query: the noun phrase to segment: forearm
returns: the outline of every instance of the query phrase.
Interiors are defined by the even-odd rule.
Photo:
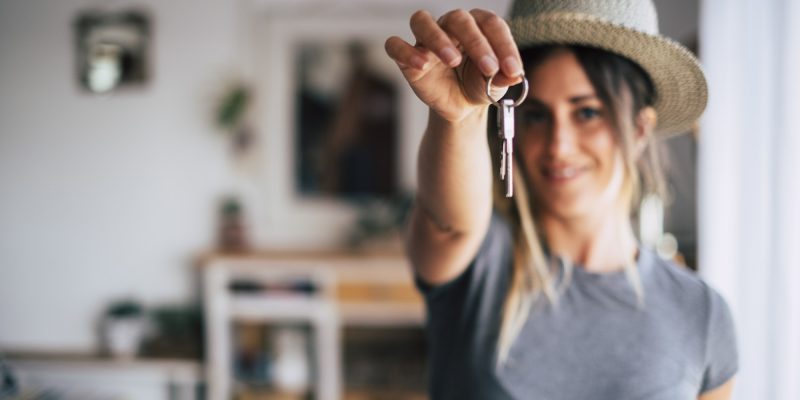
[[[420,147],[418,162],[418,206],[437,225],[445,228],[452,233],[467,233],[484,226],[491,212],[492,190],[491,161],[487,143],[486,126],[488,107],[481,107],[458,123],[446,121],[432,111],[429,117],[429,122]]]
[[[409,257],[418,275],[430,284],[442,283],[454,278],[465,269],[476,253],[489,225],[492,203],[492,171],[486,129],[489,100],[486,95],[486,76],[494,76],[493,85],[499,92],[517,83],[523,73],[521,59],[508,26],[503,19],[488,11],[475,9],[470,11],[454,10],[437,19],[424,10],[411,15],[410,25],[416,41],[414,45],[396,36],[388,38],[385,44],[386,49],[419,99],[432,110],[418,155],[418,184],[417,205],[411,214],[405,240]]]

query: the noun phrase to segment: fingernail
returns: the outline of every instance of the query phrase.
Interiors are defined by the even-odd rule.
[[[421,57],[417,55],[413,55],[410,59],[412,66],[418,69],[424,69],[424,68],[426,64],[426,60]]]
[[[518,76],[523,75],[522,67],[515,57],[511,56],[504,59],[503,64],[504,68],[509,75],[514,77]]]
[[[458,65],[460,55],[458,51],[451,47],[446,47],[440,51],[440,55],[445,62],[449,65],[454,67]]]
[[[498,67],[497,61],[492,57],[487,55],[482,57],[479,62],[479,67],[484,75],[493,75],[497,71]]]

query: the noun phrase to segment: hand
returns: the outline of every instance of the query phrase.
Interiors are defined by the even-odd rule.
[[[520,82],[523,71],[520,55],[506,22],[490,11],[475,9],[470,11],[456,10],[446,13],[436,22],[428,11],[417,11],[411,16],[410,23],[416,42],[414,46],[396,36],[390,37],[385,44],[386,53],[397,63],[405,78],[418,97],[442,118],[452,122],[461,121],[467,116],[490,103],[486,95],[486,78],[497,73],[493,81],[493,97],[497,98],[503,95],[507,87]]]

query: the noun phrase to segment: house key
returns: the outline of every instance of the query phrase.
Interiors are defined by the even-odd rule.
[[[502,141],[501,146],[500,169],[500,179],[505,182],[506,192],[506,197],[513,197],[513,154],[514,122],[514,108],[520,105],[526,99],[528,91],[528,80],[523,75],[522,80],[523,89],[519,97],[516,101],[510,99],[502,99],[496,100],[491,97],[491,85],[494,75],[487,79],[486,92],[488,98],[497,108],[497,120],[498,136]]]

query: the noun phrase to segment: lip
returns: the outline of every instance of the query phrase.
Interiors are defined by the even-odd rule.
[[[584,166],[568,165],[550,165],[540,167],[540,173],[548,183],[561,185],[573,182],[580,178],[587,172],[588,168]]]

